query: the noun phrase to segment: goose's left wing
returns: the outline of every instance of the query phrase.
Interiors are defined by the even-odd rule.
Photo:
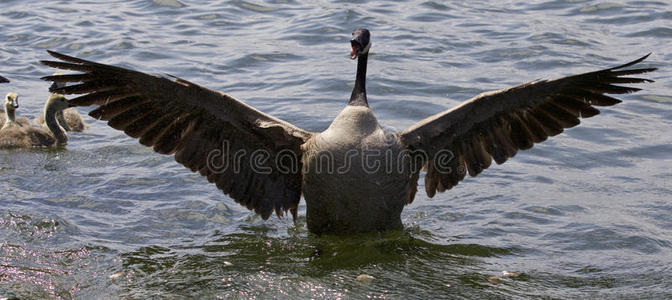
[[[258,213],[266,220],[274,210],[279,216],[290,209],[295,217],[302,190],[301,163],[301,146],[312,134],[291,124],[268,115],[226,94],[211,90],[178,78],[172,80],[118,67],[101,64],[49,51],[48,53],[61,61],[41,61],[46,65],[56,68],[83,72],[79,74],[46,76],[42,79],[57,82],[82,82],[71,86],[56,87],[52,90],[61,94],[85,94],[68,101],[77,106],[94,105],[98,107],[89,113],[92,117],[107,121],[109,126],[122,131],[160,154],[174,154],[175,160],[193,171],[198,172],[237,202]]]
[[[639,74],[654,71],[656,68],[624,69],[647,59],[647,55],[632,62],[612,68],[551,80],[540,80],[501,90],[483,93],[462,103],[456,107],[422,120],[399,134],[401,141],[417,156],[415,161],[427,171],[425,182],[426,193],[431,197],[438,191],[442,192],[458,184],[465,176],[467,172],[473,177],[490,166],[493,158],[497,164],[501,164],[516,154],[518,150],[525,150],[540,142],[580,123],[579,118],[588,118],[600,113],[594,106],[609,106],[622,102],[604,94],[623,94],[641,90],[636,88],[613,85],[632,83],[653,82],[647,79],[623,76]]]

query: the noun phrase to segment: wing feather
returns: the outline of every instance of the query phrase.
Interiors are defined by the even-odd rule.
[[[198,172],[237,202],[256,212],[266,219],[274,212],[280,216],[289,209],[294,217],[301,193],[301,166],[288,167],[276,165],[273,159],[260,160],[252,155],[256,151],[264,151],[270,158],[287,149],[300,158],[301,152],[300,147],[312,134],[283,121],[263,113],[228,95],[210,90],[176,77],[172,80],[118,67],[93,62],[49,51],[59,61],[41,61],[46,65],[55,68],[83,72],[78,74],[43,76],[44,80],[59,82],[72,82],[76,84],[54,89],[54,92],[65,94],[82,94],[68,102],[78,106],[96,106],[89,116],[108,122],[109,126],[124,132],[146,146],[161,154],[173,154],[176,161],[193,171]],[[295,163],[300,164],[301,159],[295,159]],[[284,170],[297,170],[292,172],[284,172]]]
[[[502,164],[512,157],[520,150],[528,149],[552,136],[559,134],[565,129],[580,125],[580,119],[595,116],[600,112],[596,107],[617,105],[621,100],[603,94],[622,94],[636,92],[639,88],[615,85],[650,82],[654,81],[643,78],[622,76],[635,75],[654,71],[656,68],[623,69],[639,63],[648,57],[647,55],[628,63],[613,68],[550,80],[538,80],[507,89],[483,93],[462,103],[454,108],[426,118],[399,134],[401,141],[410,149],[424,154],[417,160],[427,172],[425,179],[425,187],[429,198],[435,194],[451,188],[464,178],[466,173],[473,177],[489,167],[493,159],[497,164]],[[452,160],[440,166],[438,155],[442,151],[452,152]]]

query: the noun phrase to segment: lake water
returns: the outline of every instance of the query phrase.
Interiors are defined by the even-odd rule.
[[[311,131],[323,131],[346,103],[354,82],[355,63],[348,58],[350,32],[361,25],[373,31],[368,73],[369,101],[380,122],[390,130],[403,130],[423,118],[449,108],[482,91],[497,89],[541,78],[557,77],[614,66],[654,52],[641,66],[660,68],[647,76],[657,82],[638,86],[644,91],[623,96],[624,102],[541,144],[431,199],[425,196],[422,177],[417,199],[402,212],[405,231],[344,237],[314,237],[305,229],[305,204],[300,206],[298,228],[287,218],[264,221],[167,156],[158,155],[100,121],[87,117],[89,131],[71,134],[67,150],[0,150],[0,295],[27,298],[97,299],[190,298],[423,298],[672,298],[672,81],[672,4],[668,1],[470,1],[194,1],[184,0],[64,1],[5,0],[0,3],[0,73],[13,82],[0,85],[1,95],[13,90],[20,94],[20,115],[35,118],[47,97],[49,84],[38,79],[55,71],[37,62],[48,58],[47,49],[156,74],[169,73],[230,94],[257,108]],[[369,284],[355,280],[360,273],[375,277]],[[518,276],[502,276],[502,272],[513,272]]]

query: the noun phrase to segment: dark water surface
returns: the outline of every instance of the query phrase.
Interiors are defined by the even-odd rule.
[[[230,94],[262,110],[311,131],[323,131],[347,101],[354,79],[355,63],[348,59],[350,31],[364,25],[373,32],[368,80],[369,101],[382,125],[398,131],[480,92],[542,78],[562,76],[620,64],[653,51],[644,66],[661,68],[648,76],[657,82],[640,86],[645,90],[623,97],[624,101],[562,134],[431,199],[421,191],[403,213],[404,232],[321,239],[308,234],[303,216],[295,228],[290,218],[263,220],[234,202],[202,178],[174,162],[172,157],[158,155],[103,123],[88,117],[89,131],[71,134],[67,150],[0,150],[0,294],[29,298],[207,298],[524,298],[540,296],[555,298],[672,298],[672,63],[672,4],[668,1],[497,1],[299,1],[189,1],[185,0],[75,1],[4,0],[0,2],[0,73],[13,83],[0,85],[0,93],[19,92],[21,101],[20,115],[35,118],[46,98],[48,84],[37,79],[55,71],[38,63],[48,49],[153,73],[169,73]],[[376,278],[365,284],[354,279],[362,273]],[[502,277],[502,271],[518,273],[513,277]]]

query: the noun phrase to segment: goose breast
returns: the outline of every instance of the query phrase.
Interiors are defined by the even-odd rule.
[[[303,171],[303,190],[307,207],[307,224],[311,232],[319,233],[328,232],[365,232],[375,230],[402,229],[400,213],[406,203],[409,191],[412,187],[408,160],[404,160],[404,152],[396,136],[388,134],[381,128],[370,109],[364,106],[348,106],[337,117],[328,129],[310,139],[304,144]]]

